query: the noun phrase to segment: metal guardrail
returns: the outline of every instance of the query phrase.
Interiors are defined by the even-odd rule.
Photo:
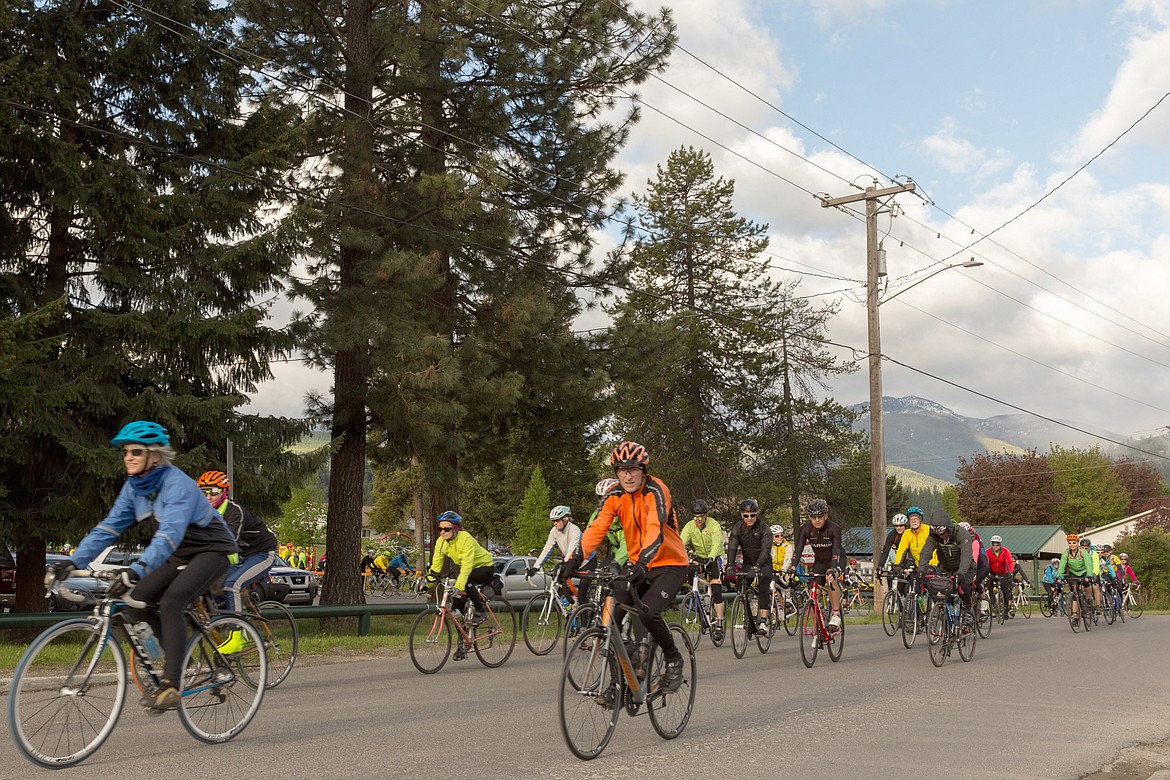
[[[358,617],[358,636],[365,636],[369,634],[372,615],[417,615],[430,605],[422,600],[400,603],[372,604],[287,606],[296,620],[335,617]],[[63,621],[93,614],[88,610],[70,612],[6,613],[0,614],[0,630],[51,626]],[[509,601],[516,612],[523,609],[528,599]]]

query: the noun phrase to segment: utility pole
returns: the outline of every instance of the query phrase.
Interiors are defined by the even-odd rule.
[[[879,214],[886,213],[879,201],[903,192],[912,192],[917,188],[913,180],[903,184],[881,189],[871,186],[862,193],[836,198],[821,197],[821,205],[827,208],[864,200],[866,205],[867,265],[867,292],[868,358],[870,403],[872,538],[873,565],[875,573],[881,563],[877,559],[883,546],[886,529],[886,490],[882,398],[880,331],[878,309],[879,305],[878,290],[879,276],[877,226],[876,221]],[[878,578],[874,577],[875,610],[881,608],[881,590]]]

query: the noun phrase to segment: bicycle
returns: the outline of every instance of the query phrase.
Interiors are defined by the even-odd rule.
[[[1144,611],[1145,593],[1140,590],[1140,585],[1134,584],[1125,586],[1123,602],[1125,611],[1130,618],[1136,619],[1142,616]]]
[[[1079,632],[1082,623],[1086,633],[1091,630],[1093,623],[1091,612],[1092,597],[1085,594],[1086,583],[1082,580],[1073,580],[1071,584],[1071,592],[1069,596],[1070,607],[1075,605],[1076,609],[1068,609],[1067,614],[1071,629],[1075,633]]]
[[[972,661],[977,640],[977,632],[973,611],[963,605],[953,576],[934,575],[927,578],[926,586],[932,600],[927,623],[928,650],[932,664],[936,667],[942,667],[954,647],[958,648],[961,659],[965,662]]]
[[[1006,621],[1004,598],[1003,590],[1001,586],[1003,575],[992,574],[988,576],[996,578],[995,588],[989,587],[990,596],[989,601],[991,617],[998,624],[1003,625]]]
[[[799,627],[801,658],[807,669],[813,667],[819,649],[822,645],[826,647],[831,661],[836,662],[840,659],[843,648],[845,628],[843,620],[839,627],[830,627],[823,614],[830,609],[828,587],[822,593],[819,581],[827,575],[815,575],[810,579],[809,590],[809,599],[802,614]]]
[[[758,605],[758,595],[754,585],[757,576],[769,576],[770,573],[760,574],[754,566],[738,573],[737,593],[731,605],[729,627],[733,652],[737,659],[742,659],[746,652],[747,644],[754,639],[760,652],[766,654],[770,648],[772,632],[766,629],[761,631],[757,625]]]
[[[411,570],[409,571],[403,570],[400,574],[397,581],[394,585],[394,590],[396,594],[410,598],[417,598],[426,591],[425,584],[425,580],[418,571]]]
[[[911,649],[918,633],[925,630],[927,611],[919,593],[919,578],[916,570],[911,569],[908,587],[906,593],[902,595],[902,622],[901,626],[903,644],[906,649]]]
[[[715,621],[712,617],[711,590],[710,582],[702,577],[703,565],[691,556],[689,570],[691,577],[690,589],[683,601],[681,609],[681,623],[691,639],[693,645],[697,646],[702,635],[709,634],[715,647],[720,647],[724,643],[725,634],[721,627],[717,627]]]
[[[800,610],[796,605],[798,601],[804,606],[798,594],[804,590],[803,584],[792,585],[794,578],[790,579],[788,589],[775,580],[775,575],[771,584],[771,595],[769,619],[769,634],[775,634],[781,627],[790,636],[795,634],[799,618]],[[786,600],[782,592],[786,588],[792,593],[792,600]]]
[[[995,622],[991,612],[991,605],[987,595],[987,589],[985,583],[977,581],[973,587],[972,596],[975,613],[976,629],[979,637],[985,639],[989,637]]]
[[[1023,614],[1026,619],[1030,619],[1033,610],[1031,602],[1026,592],[1024,583],[1018,582],[1013,585],[1013,597],[1010,609],[1009,616],[1013,618],[1019,612]]]
[[[70,619],[50,627],[37,636],[22,655],[10,682],[7,713],[9,727],[20,753],[35,764],[50,768],[72,767],[92,755],[111,734],[121,714],[129,685],[127,663],[121,637],[156,688],[161,681],[161,662],[153,659],[131,626],[126,601],[102,595],[90,617]],[[266,687],[268,666],[265,653],[223,655],[217,648],[232,631],[240,631],[256,647],[263,641],[253,625],[238,615],[222,615],[204,623],[191,608],[185,614],[194,631],[184,650],[178,712],[181,723],[192,736],[205,743],[224,743],[239,735],[257,714]],[[108,582],[117,574],[103,571],[96,576]],[[50,591],[56,591],[61,583],[54,583]]]
[[[299,631],[296,620],[288,607],[282,603],[274,601],[259,601],[259,595],[249,590],[243,599],[244,613],[235,613],[221,609],[218,604],[219,596],[207,592],[197,601],[193,608],[199,619],[205,623],[220,615],[231,615],[248,619],[263,639],[263,649],[268,658],[269,673],[266,685],[267,689],[275,688],[287,679],[298,657],[299,641]],[[148,676],[138,665],[135,656],[131,655],[129,659],[132,678],[139,690],[145,694],[152,688]],[[257,652],[257,645],[247,644],[238,651],[240,655]]]
[[[865,592],[861,586],[857,585],[846,589],[842,604],[842,610],[843,614],[849,614],[851,611],[860,617],[866,616],[870,610],[870,605],[864,596]]]
[[[878,572],[876,576],[888,576],[892,572],[894,576],[893,586],[886,593],[883,598],[882,613],[882,622],[883,630],[888,637],[893,637],[902,627],[904,598],[899,595],[904,591],[908,591],[910,586],[910,580],[899,567],[896,571]]]
[[[558,575],[562,564],[558,564],[547,577],[546,591],[534,595],[525,606],[522,613],[522,631],[525,643],[529,650],[536,655],[541,656],[546,655],[554,649],[560,638],[564,627],[574,625],[570,620],[570,614],[572,610],[572,600],[567,594],[567,588],[560,583]]]
[[[668,691],[660,685],[665,666],[661,650],[648,637],[629,648],[621,635],[619,610],[629,612],[631,619],[645,608],[633,588],[630,592],[635,605],[631,608],[617,604],[612,592],[612,583],[625,578],[608,570],[595,574],[609,589],[601,608],[600,625],[582,631],[567,652],[560,683],[559,717],[562,734],[569,749],[578,759],[589,760],[600,755],[611,739],[622,709],[632,716],[638,715],[644,704],[654,729],[663,739],[674,739],[682,733],[692,713],[697,689],[697,663],[690,637],[680,624],[670,624],[670,630],[684,658],[682,682],[674,691]]]
[[[485,667],[497,668],[507,661],[514,649],[516,638],[516,615],[508,601],[503,599],[497,586],[492,586],[492,594],[482,593],[486,610],[483,623],[476,623],[474,606],[468,597],[465,621],[461,621],[449,603],[454,591],[455,578],[444,578],[441,583],[441,595],[436,604],[423,610],[413,622],[408,639],[409,654],[415,667],[424,674],[433,674],[441,670],[451,655],[452,634],[459,636],[454,660],[463,660],[471,650]]]
[[[1063,595],[1063,590],[1059,583],[1053,583],[1053,590],[1042,595],[1040,599],[1040,612],[1045,618],[1063,615],[1064,604]]]

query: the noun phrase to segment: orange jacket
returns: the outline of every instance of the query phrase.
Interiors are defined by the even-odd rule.
[[[688,561],[674,514],[669,490],[659,479],[648,475],[642,489],[635,493],[624,493],[618,487],[603,499],[596,518],[583,533],[581,541],[581,560],[587,558],[603,540],[615,517],[619,520],[626,543],[629,560],[637,561],[650,568],[669,566],[686,566]]]

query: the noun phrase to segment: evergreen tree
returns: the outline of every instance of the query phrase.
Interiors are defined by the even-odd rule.
[[[115,4],[13,0],[0,13],[0,319],[45,312],[27,337],[43,354],[19,356],[4,382],[23,391],[0,401],[4,428],[0,456],[0,528],[19,548],[17,609],[42,609],[41,573],[46,539],[76,539],[106,513],[124,476],[109,437],[127,420],[146,417],[166,425],[181,456],[176,465],[194,472],[221,465],[225,441],[230,435],[241,458],[240,488],[258,511],[273,511],[309,465],[283,450],[306,430],[298,421],[256,417],[236,411],[260,381],[270,378],[269,362],[294,346],[289,334],[268,327],[262,298],[276,293],[289,263],[289,248],[271,239],[259,215],[274,193],[267,182],[287,165],[284,141],[293,113],[250,98],[257,85],[237,60],[206,42],[234,39],[231,10],[204,2],[160,1],[148,13]]]
[[[513,553],[522,555],[532,548],[543,548],[549,533],[550,492],[538,465],[533,471],[518,512],[513,523],[516,530],[512,543]]]
[[[489,1],[480,8],[453,0],[340,2],[245,0],[239,4],[250,46],[283,75],[270,85],[285,103],[303,108],[311,132],[303,149],[314,188],[331,194],[328,204],[303,199],[283,226],[309,256],[308,278],[294,289],[312,304],[310,356],[335,374],[333,402],[319,411],[330,420],[337,447],[331,471],[329,558],[357,555],[360,505],[353,497],[369,437],[377,458],[400,468],[415,461],[422,470],[414,514],[432,525],[440,510],[459,508],[463,462],[495,463],[514,423],[511,416],[540,376],[568,376],[581,369],[576,350],[560,351],[579,306],[570,275],[590,266],[591,231],[610,216],[620,176],[610,167],[637,113],[615,114],[616,96],[664,66],[674,39],[670,13],[634,14],[625,0],[591,4],[557,0],[534,5]],[[357,596],[361,585],[356,573],[329,580],[323,599],[330,602]],[[569,394],[579,386],[566,381],[550,399],[571,411],[587,399]],[[572,440],[565,447],[584,452],[583,442]]]

